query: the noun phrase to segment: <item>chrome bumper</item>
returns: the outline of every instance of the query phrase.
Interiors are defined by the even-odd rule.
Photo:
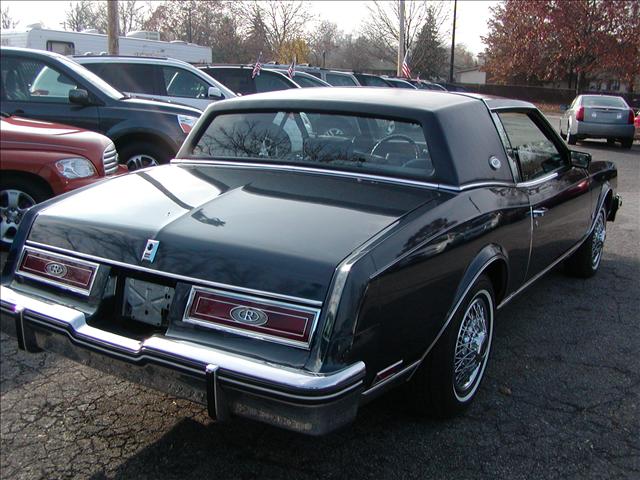
[[[231,415],[242,416],[291,430],[314,435],[324,434],[351,422],[356,416],[365,373],[365,363],[358,362],[342,370],[329,374],[320,374],[274,365],[189,342],[156,335],[140,341],[95,328],[87,324],[85,314],[78,310],[25,295],[5,286],[0,286],[1,327],[3,331],[16,337],[20,348],[29,352],[52,351],[110,374],[117,375],[161,391],[207,405],[209,415],[222,421]]]

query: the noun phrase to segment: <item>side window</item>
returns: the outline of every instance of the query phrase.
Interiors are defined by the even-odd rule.
[[[56,41],[49,40],[47,43],[47,50],[64,55],[71,55],[75,54],[75,48],[73,42]]]
[[[164,84],[168,96],[194,98],[199,99],[203,99],[207,98],[208,86],[205,82],[189,71],[180,68],[172,67],[162,67]]]
[[[105,63],[103,71],[104,79],[118,90],[131,93],[154,94],[153,69],[151,65],[137,64],[115,64]]]
[[[256,90],[258,93],[263,92],[267,92],[292,88],[292,86],[287,82],[285,78],[281,77],[280,74],[274,73],[267,71],[261,71],[259,75],[255,77]]]
[[[240,93],[244,95],[249,94],[256,93],[255,85],[251,77],[251,69],[218,68],[206,69],[203,71],[223,84],[235,93]]]
[[[566,165],[566,161],[563,155],[554,144],[526,113],[516,112],[498,112],[498,116],[504,127],[508,140],[506,147],[508,155],[519,165],[521,177],[523,181],[533,180],[553,171]]]
[[[60,103],[69,103],[68,97],[69,91],[78,88],[77,84],[68,76],[38,60],[11,58],[4,58],[2,64],[2,98],[10,101]]]
[[[326,81],[334,86],[357,86],[356,84],[350,76],[346,75],[331,73],[326,73]]]

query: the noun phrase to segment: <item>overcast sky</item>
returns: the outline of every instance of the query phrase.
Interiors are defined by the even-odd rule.
[[[487,22],[490,16],[489,7],[496,5],[497,1],[485,1],[459,0],[457,9],[456,43],[464,43],[475,55],[485,49],[480,37],[486,34]],[[14,19],[19,21],[18,28],[23,28],[30,24],[40,22],[49,28],[60,29],[70,3],[76,3],[71,1],[49,1],[3,0],[1,4],[3,9],[8,7],[11,15]],[[366,1],[326,1],[315,0],[309,2],[312,10],[320,19],[327,19],[338,24],[339,28],[348,33],[357,31],[362,21],[367,15]],[[453,7],[453,0],[448,6],[452,13]],[[450,25],[445,33],[450,36]]]

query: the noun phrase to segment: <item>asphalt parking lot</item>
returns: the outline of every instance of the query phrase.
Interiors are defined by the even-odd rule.
[[[597,142],[586,142],[576,148],[592,153],[595,160],[614,160],[619,168],[619,192],[625,201],[615,223],[609,225],[601,272],[587,281],[566,277],[558,268],[499,312],[491,360],[477,400],[465,415],[447,422],[421,419],[406,410],[403,391],[392,393],[363,408],[352,427],[322,438],[310,438],[242,420],[219,424],[209,420],[203,407],[114,378],[50,354],[27,354],[17,350],[15,341],[2,333],[0,337],[0,477],[5,478],[123,478],[309,479],[314,478],[640,478],[640,146],[637,142],[630,151]]]

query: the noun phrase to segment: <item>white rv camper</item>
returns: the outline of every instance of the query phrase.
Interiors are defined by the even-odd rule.
[[[0,34],[0,41],[3,46],[19,47],[46,50],[68,55],[99,54],[108,50],[107,35],[101,34],[96,31],[74,32],[45,29],[38,24],[28,26],[25,30],[3,30]],[[119,36],[119,55],[170,57],[194,64],[206,64],[212,61],[212,48],[179,41],[168,42],[160,41],[159,32],[146,32],[131,32],[126,36]]]

